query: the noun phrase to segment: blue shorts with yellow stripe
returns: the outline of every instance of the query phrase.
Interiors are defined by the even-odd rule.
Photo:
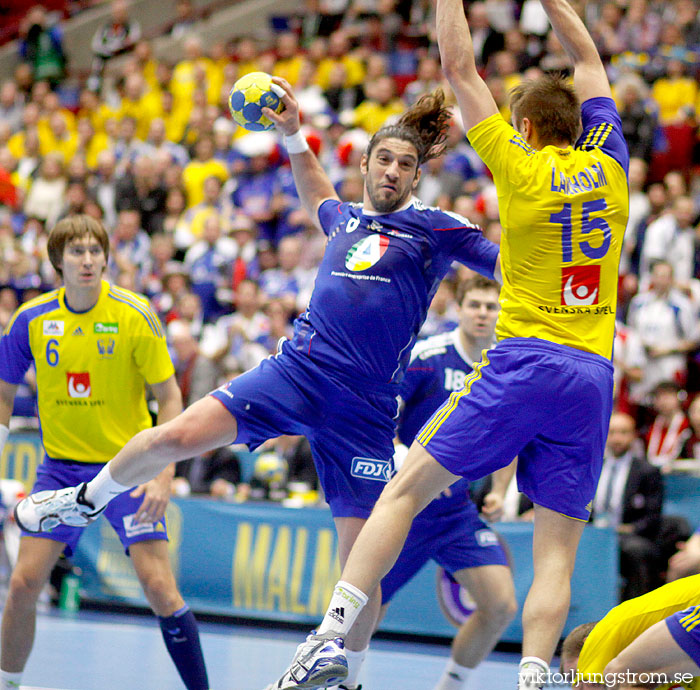
[[[461,391],[453,393],[424,426],[416,438],[437,461],[451,472],[473,481],[504,467],[518,455],[518,488],[535,503],[575,519],[588,520],[602,465],[613,399],[613,369],[611,363],[601,356],[535,338],[509,338],[485,353]]]
[[[154,523],[140,523],[135,521],[135,516],[144,500],[144,496],[132,497],[129,490],[110,500],[104,512],[104,516],[118,535],[127,556],[130,546],[137,542],[168,539],[165,517]],[[91,481],[105,465],[98,463],[88,463],[55,459],[46,456],[37,469],[36,479],[31,493],[74,486],[86,481]],[[22,536],[48,539],[66,544],[64,552],[68,557],[72,556],[85,528],[65,525],[58,525],[49,532],[39,534],[22,531]]]
[[[672,636],[676,642],[697,665],[700,666],[700,605],[696,605],[674,614],[666,619],[667,626]]]

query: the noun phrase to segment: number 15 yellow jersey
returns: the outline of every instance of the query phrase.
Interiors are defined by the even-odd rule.
[[[534,149],[499,115],[494,115],[471,128],[468,137],[475,150],[492,172],[496,186],[502,230],[501,255],[503,282],[500,299],[501,307],[496,330],[497,338],[535,337],[612,358],[619,258],[629,210],[628,173],[629,156],[622,132],[620,119],[612,99],[599,97],[584,101],[581,109],[583,133],[575,147]]]

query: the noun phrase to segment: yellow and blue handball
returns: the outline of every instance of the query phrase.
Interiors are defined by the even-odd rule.
[[[267,107],[277,112],[281,112],[284,107],[280,97],[281,87],[274,85],[269,74],[262,72],[252,72],[238,79],[234,85],[229,96],[229,107],[234,121],[239,125],[250,131],[263,131],[268,130],[274,126],[272,121],[263,115],[262,108]]]
[[[253,473],[255,478],[259,480],[264,485],[279,485],[285,482],[287,478],[288,468],[286,460],[275,452],[268,451],[260,454],[255,460]]]

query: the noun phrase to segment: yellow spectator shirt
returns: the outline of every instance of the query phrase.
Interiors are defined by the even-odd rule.
[[[48,293],[23,304],[12,317],[0,342],[0,378],[14,384],[21,382],[30,364],[34,362],[37,376],[38,404],[44,448],[49,457],[92,463],[104,463],[116,454],[133,435],[152,425],[145,398],[145,384],[159,384],[174,374],[161,324],[144,297],[104,282],[97,304],[87,312],[76,313],[66,305],[63,288]]]
[[[614,102],[609,98],[592,98],[582,105],[583,133],[576,147],[534,149],[497,113],[470,129],[467,137],[495,178],[502,229],[501,256],[503,283],[496,333],[499,340],[514,337],[534,337],[611,358],[614,330],[619,257],[628,215],[628,154]]]
[[[193,160],[185,166],[182,176],[183,184],[186,190],[188,207],[195,206],[204,200],[204,181],[211,176],[216,176],[224,183],[228,177],[228,173],[225,165],[217,160],[212,159],[204,162]]]

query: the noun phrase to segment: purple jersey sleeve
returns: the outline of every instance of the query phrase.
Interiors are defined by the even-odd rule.
[[[499,247],[484,237],[480,228],[472,224],[465,218],[455,213],[440,211],[436,211],[434,219],[434,229],[437,234],[445,254],[475,271],[491,279],[495,279],[494,273],[496,261],[499,253]]]
[[[0,378],[10,384],[20,384],[24,380],[24,376],[33,360],[29,342],[29,335],[26,314],[20,314],[0,339]]]
[[[618,162],[628,176],[629,152],[622,130],[622,124],[614,101],[607,97],[597,97],[586,100],[581,107],[581,116],[583,132],[575,147],[588,150],[597,148]]]
[[[325,234],[329,235],[329,230],[335,218],[340,211],[341,202],[336,199],[327,199],[321,203],[318,209],[318,214],[321,226]]]

